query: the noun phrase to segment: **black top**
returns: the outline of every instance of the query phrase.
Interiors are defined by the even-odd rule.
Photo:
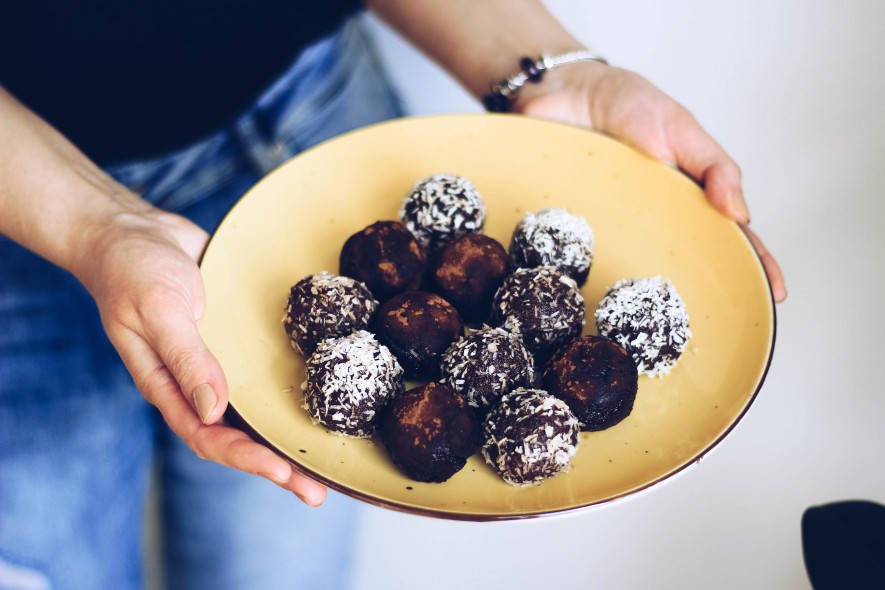
[[[52,124],[89,155],[101,163],[157,155],[192,142],[231,122],[291,63],[301,49],[338,27],[344,19],[359,8],[359,0],[64,0],[12,0],[0,8],[0,84]]]

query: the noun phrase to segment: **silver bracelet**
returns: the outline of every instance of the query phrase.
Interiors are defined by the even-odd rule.
[[[553,56],[543,55],[536,59],[525,57],[521,58],[519,62],[520,71],[492,85],[490,93],[483,97],[483,104],[488,112],[510,112],[512,102],[519,91],[527,83],[539,83],[547,71],[564,65],[586,61],[596,61],[604,64],[608,64],[607,60],[593,51],[587,50],[580,50]]]

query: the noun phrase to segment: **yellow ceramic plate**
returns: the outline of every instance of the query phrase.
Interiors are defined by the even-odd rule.
[[[746,411],[762,384],[773,350],[775,315],[770,289],[760,262],[740,229],[710,208],[699,188],[680,173],[606,137],[572,127],[507,115],[469,115],[403,119],[349,133],[297,156],[262,180],[234,207],[211,240],[201,265],[208,299],[201,331],[227,373],[231,405],[247,428],[316,479],[344,493],[378,505],[426,515],[475,520],[523,518],[589,507],[645,489],[697,461],[732,429]],[[672,374],[660,379],[641,378],[634,410],[626,420],[603,432],[583,433],[571,471],[528,489],[511,487],[494,474],[477,455],[445,484],[412,482],[393,467],[379,443],[338,437],[311,423],[302,404],[303,360],[290,349],[280,321],[290,285],[305,276],[324,269],[337,273],[338,253],[348,235],[379,219],[395,219],[403,196],[418,179],[440,171],[464,175],[475,183],[488,205],[486,232],[507,246],[513,227],[525,212],[556,205],[586,217],[596,234],[594,263],[583,292],[587,306],[587,332],[594,332],[593,311],[608,286],[623,277],[662,275],[673,281],[687,305],[694,337]]]

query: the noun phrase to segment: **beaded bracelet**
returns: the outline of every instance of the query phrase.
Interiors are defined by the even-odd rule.
[[[596,61],[604,64],[608,63],[606,59],[589,50],[581,50],[553,56],[543,55],[536,59],[528,57],[522,57],[519,62],[520,71],[501,81],[492,85],[491,92],[483,97],[482,103],[488,112],[509,112],[513,101],[517,93],[527,82],[536,83],[540,82],[547,71],[560,66],[583,61]]]

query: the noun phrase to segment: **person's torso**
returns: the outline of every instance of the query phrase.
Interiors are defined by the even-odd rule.
[[[296,0],[80,0],[73,2],[52,0],[9,3],[0,13],[0,83],[30,108],[49,121],[91,157],[102,163],[163,153],[199,139],[226,124],[246,108],[285,69],[305,46],[337,28],[347,16],[359,9],[359,0],[330,0],[307,2]]]

